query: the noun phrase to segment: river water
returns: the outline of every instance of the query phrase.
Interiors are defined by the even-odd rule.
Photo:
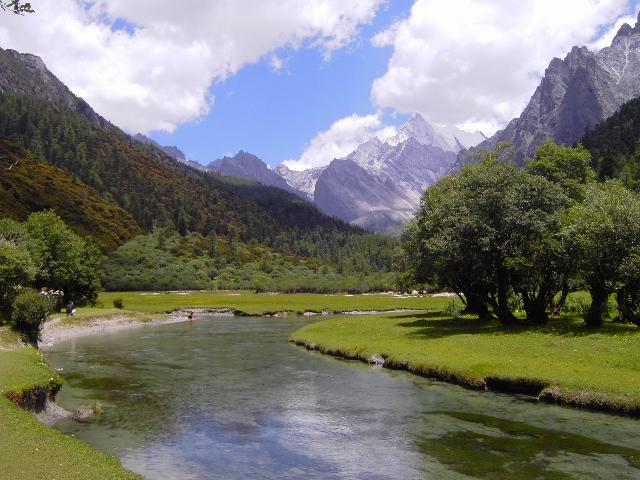
[[[52,365],[60,370],[67,382],[58,396],[58,404],[70,410],[99,400],[105,412],[91,423],[61,422],[56,427],[120,459],[123,465],[149,479],[469,479],[636,479],[640,478],[640,421],[530,402],[513,396],[469,391],[462,388],[372,366],[338,360],[288,344],[286,336],[310,320],[296,319],[212,317],[187,323],[156,326],[59,342],[46,353]]]

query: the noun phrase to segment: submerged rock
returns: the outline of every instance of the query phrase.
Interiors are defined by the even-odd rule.
[[[385,362],[385,360],[381,355],[377,354],[373,354],[368,360],[368,363],[373,365],[384,366]]]

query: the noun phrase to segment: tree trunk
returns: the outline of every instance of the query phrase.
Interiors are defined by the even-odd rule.
[[[596,288],[590,290],[592,301],[591,305],[585,317],[585,322],[588,327],[598,327],[602,326],[604,317],[606,310],[609,294],[604,288]]]
[[[510,325],[516,323],[517,319],[509,309],[508,300],[508,286],[503,272],[499,272],[498,275],[497,302],[497,309],[496,313],[500,322],[505,325]]]
[[[547,311],[547,306],[541,296],[540,296],[530,301],[525,301],[525,310],[527,317],[527,321],[535,324],[542,325],[546,324],[550,320]]]
[[[638,301],[638,295],[631,291],[623,289],[616,292],[616,298],[620,315],[620,321],[634,324],[640,327],[640,306]]]
[[[467,304],[464,312],[473,314],[477,315],[480,320],[485,321],[489,320],[492,318],[491,314],[487,305],[478,295],[472,294],[464,294],[467,300]]]
[[[563,309],[567,299],[569,292],[569,286],[566,277],[562,284],[561,295],[557,303],[552,303],[551,308],[551,312],[550,312],[552,316],[559,316]]]

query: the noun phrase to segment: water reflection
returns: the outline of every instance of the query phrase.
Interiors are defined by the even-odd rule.
[[[57,345],[48,355],[53,366],[62,368],[67,381],[58,402],[70,409],[99,399],[106,412],[93,424],[62,423],[58,427],[119,458],[125,466],[153,479],[265,478],[352,478],[377,479],[450,478],[640,478],[638,421],[544,405],[528,404],[510,396],[468,391],[448,385],[361,364],[336,360],[289,345],[285,337],[306,321],[301,319],[217,318],[187,324],[167,325],[74,340]]]

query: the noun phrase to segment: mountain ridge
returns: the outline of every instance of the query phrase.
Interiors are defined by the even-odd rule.
[[[180,162],[153,144],[145,145],[101,118],[83,101],[77,97],[32,56],[2,51],[0,55],[0,70],[4,75],[0,100],[0,137],[9,137],[19,147],[30,151],[34,158],[57,168],[60,174],[94,189],[105,199],[129,213],[143,230],[148,232],[157,226],[169,226],[181,233],[198,232],[206,235],[211,232],[227,238],[238,238],[244,242],[255,242],[279,252],[336,262],[356,256],[360,245],[365,244],[379,253],[380,264],[375,268],[390,269],[390,241],[380,236],[373,236],[359,228],[322,214],[315,206],[288,192],[255,184],[235,186],[216,174],[199,172]],[[25,93],[25,85],[34,85],[35,96]],[[56,97],[58,91],[64,98]]]
[[[612,115],[626,102],[640,95],[640,15],[635,27],[625,24],[619,29],[610,46],[593,53],[585,47],[574,46],[564,59],[554,58],[549,64],[541,81],[521,115],[511,120],[506,127],[475,147],[461,151],[456,162],[456,168],[473,161],[476,151],[493,148],[499,142],[509,142],[514,145],[517,165],[523,165],[526,158],[534,156],[536,148],[550,138],[559,143],[569,145],[575,144],[591,129]]]

